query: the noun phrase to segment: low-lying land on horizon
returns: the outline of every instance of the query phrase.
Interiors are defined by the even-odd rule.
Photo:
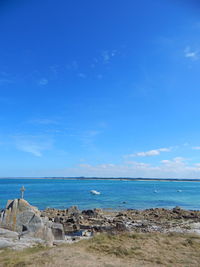
[[[183,182],[185,181],[200,182],[200,178],[162,178],[144,178],[138,177],[140,178],[124,177],[86,177],[83,176],[79,177],[0,177],[0,179],[49,179],[62,180],[60,179],[67,180],[117,180],[142,181],[179,181]]]

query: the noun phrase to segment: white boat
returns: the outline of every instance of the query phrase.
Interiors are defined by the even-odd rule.
[[[158,193],[158,191],[155,186],[154,184],[154,193]]]
[[[91,190],[90,193],[94,195],[100,195],[101,193],[95,190]]]
[[[177,189],[177,192],[181,192],[183,191],[179,189],[178,191]]]

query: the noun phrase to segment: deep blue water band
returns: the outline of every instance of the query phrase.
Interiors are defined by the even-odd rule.
[[[175,206],[179,206],[186,209],[196,209],[200,210],[200,183],[191,181],[183,182],[185,181],[136,181],[114,180],[71,180],[43,179],[0,179],[0,207],[4,208],[8,199],[20,198],[20,189],[23,184],[26,188],[25,195],[25,199],[40,209],[44,209],[47,207],[51,207],[63,209],[73,205],[77,205],[81,209],[101,208],[124,209],[142,209],[159,207],[172,208]],[[96,190],[100,192],[100,195],[92,195],[89,190]]]

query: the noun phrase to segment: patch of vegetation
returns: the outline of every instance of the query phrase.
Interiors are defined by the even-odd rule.
[[[115,266],[114,264],[120,260],[124,266],[132,264],[139,266],[160,266],[193,267],[200,266],[200,237],[196,235],[174,233],[170,234],[152,233],[127,233],[118,235],[104,234],[100,234],[89,240],[83,240],[77,243],[70,245],[63,245],[51,248],[41,246],[41,245],[26,249],[22,251],[15,251],[7,249],[0,253],[0,266],[7,267],[14,267],[35,266],[39,267],[48,266],[53,266],[55,262],[59,266],[79,266],[80,262],[86,261],[90,258],[106,266]],[[88,266],[86,263],[84,266]]]
[[[90,251],[94,251],[107,254],[112,254],[118,257],[134,257],[134,255],[137,255],[142,254],[141,249],[141,247],[137,245],[137,240],[140,236],[137,234],[129,234],[131,235],[126,234],[116,235],[101,234],[94,237],[94,238],[89,241],[89,245],[88,248]]]
[[[39,244],[33,247],[25,249],[21,251],[14,251],[10,249],[4,249],[0,255],[0,260],[1,264],[5,267],[23,267],[28,265],[31,264],[30,257],[30,256],[34,256],[39,252],[48,250],[49,248],[43,246]]]
[[[152,266],[162,265],[171,266],[173,263],[173,266],[185,266],[182,264],[189,262],[190,266],[200,266],[200,258],[199,254],[200,248],[200,237],[196,235],[173,233],[168,234],[152,233],[126,233],[128,234],[115,235],[101,234],[96,236],[92,239],[88,241],[88,250],[92,252],[108,255],[114,255],[114,256],[130,260],[133,259],[136,261],[141,261],[152,264]]]

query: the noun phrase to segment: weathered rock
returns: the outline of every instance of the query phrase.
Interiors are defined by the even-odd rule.
[[[53,235],[55,240],[64,240],[65,238],[64,229],[62,224],[58,223],[52,223],[51,228]]]
[[[0,240],[0,249],[5,248],[10,248],[15,246],[15,242],[13,242],[13,241],[2,238]]]
[[[177,206],[171,210],[175,213],[179,213],[183,210],[178,206]]]
[[[116,230],[119,231],[127,231],[128,229],[125,223],[123,222],[117,222],[116,225]]]
[[[91,229],[91,225],[80,224],[80,229],[85,230]]]
[[[66,221],[66,223],[72,223],[72,224],[76,223],[76,219],[73,217],[69,218],[67,218]]]
[[[47,245],[52,246],[53,244],[54,238],[51,228],[50,228],[46,226],[45,226],[41,228],[31,236],[34,236],[32,237],[40,238],[46,241]]]
[[[19,234],[16,232],[1,228],[0,229],[0,238],[5,237],[3,238],[7,238],[18,239],[19,238]]]
[[[98,225],[92,226],[92,232],[104,232],[111,233],[115,231],[115,228],[111,225],[106,226],[104,225],[98,226],[100,225]]]
[[[41,239],[35,238],[29,236],[23,237],[20,238],[19,233],[11,231],[6,229],[0,228],[0,249],[9,248],[17,250],[21,250],[28,247],[31,247],[37,244],[44,244],[45,242],[45,241]]]
[[[80,225],[75,223],[76,224],[70,223],[64,223],[63,225],[65,234],[66,234],[78,231],[80,230]]]
[[[23,227],[25,227],[34,216],[39,217],[40,217],[40,213],[38,209],[32,206],[26,201],[23,199],[16,199],[12,201],[9,200],[7,204],[6,209],[2,212],[0,222],[0,226],[8,229],[12,231],[22,232],[24,230]]]
[[[172,230],[177,229],[178,226],[181,225],[181,229],[185,229],[189,227],[190,223],[196,223],[200,221],[200,211],[194,211],[186,210],[176,207],[174,209],[154,208],[143,210],[138,210],[132,209],[124,210],[119,212],[115,211],[105,211],[97,209],[80,211],[76,212],[78,209],[74,207],[69,209],[63,210],[49,209],[43,212],[43,215],[45,215],[53,221],[56,221],[63,224],[65,233],[69,234],[73,233],[77,231],[86,229],[92,232],[104,232],[115,233],[119,231],[153,232],[163,232]]]
[[[45,240],[48,245],[52,245],[54,238],[58,239],[59,237],[63,239],[64,232],[63,230],[63,226],[58,224],[50,223],[48,217],[41,217],[40,211],[36,208],[30,205],[26,200],[22,199],[16,199],[12,201],[8,201],[6,208],[1,215],[0,222],[0,226],[9,230],[18,232],[20,237],[27,235],[31,237],[39,238]],[[55,238],[54,236],[55,233]]]
[[[78,213],[79,215],[80,212],[77,206],[74,206],[70,207],[68,210],[67,208],[67,213],[70,214],[77,214]]]
[[[82,214],[90,217],[96,217],[98,215],[96,211],[92,210],[84,210],[83,209]]]

